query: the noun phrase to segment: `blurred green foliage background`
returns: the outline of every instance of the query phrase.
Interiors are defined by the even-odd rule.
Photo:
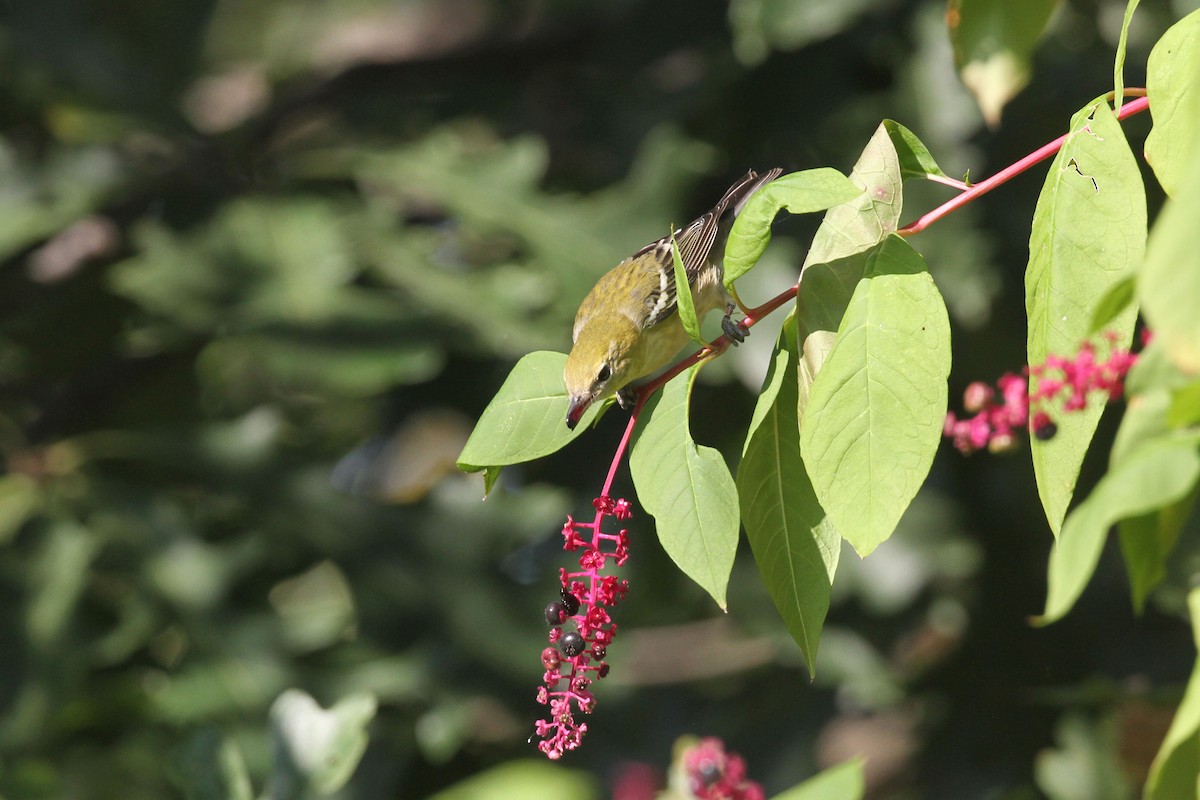
[[[965,460],[947,448],[896,536],[865,562],[846,552],[813,684],[743,549],[735,568],[728,616],[674,570],[640,514],[612,667],[582,750],[544,773],[482,772],[514,760],[531,760],[544,606],[556,593],[561,520],[590,506],[620,429],[619,412],[561,454],[507,472],[485,503],[480,479],[452,469],[471,424],[517,358],[534,348],[566,349],[575,306],[596,277],[626,254],[700,211],[746,168],[849,167],[882,117],[896,118],[923,138],[948,173],[981,178],[1060,134],[1073,111],[1109,88],[1123,1],[1069,0],[1059,8],[1033,62],[1032,82],[990,130],[954,72],[943,3],[936,0],[614,0],[604,3],[518,0],[175,0],[10,0],[0,7],[0,771],[3,798],[239,797],[220,764],[243,762],[255,791],[284,792],[269,708],[288,689],[301,689],[326,707],[347,698],[377,698],[363,759],[338,798],[426,797],[470,778],[454,797],[536,797],[529,784],[606,796],[637,761],[664,770],[677,735],[721,735],[772,793],[862,751],[873,798],[1125,798],[1154,753],[1193,657],[1176,586],[1142,619],[1133,619],[1119,564],[1111,557],[1069,620],[1041,631],[1025,623],[1041,606],[1049,539],[1025,456]],[[954,315],[956,385],[1019,368],[1023,360],[1022,268],[1040,177],[1026,176],[915,237]],[[774,336],[769,326],[709,370],[694,402],[695,438],[736,453]],[[784,219],[763,264],[738,287],[747,302],[760,302],[794,280],[815,219]],[[1126,85],[1142,85],[1148,47],[1193,1],[1145,0],[1132,28]],[[906,221],[949,195],[939,186],[910,186]],[[1136,149],[1149,121],[1126,123]]]

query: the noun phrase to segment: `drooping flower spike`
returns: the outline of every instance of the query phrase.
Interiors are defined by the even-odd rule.
[[[595,697],[589,687],[593,681],[608,675],[607,648],[617,633],[617,627],[609,612],[627,593],[628,582],[611,574],[602,574],[608,565],[623,566],[629,557],[628,532],[624,528],[615,533],[607,533],[602,526],[608,516],[622,522],[632,516],[631,503],[603,495],[594,499],[595,516],[592,522],[579,522],[569,516],[562,530],[565,551],[579,553],[579,571],[560,570],[560,598],[546,607],[550,646],[542,650],[543,682],[537,693],[538,702],[549,707],[550,718],[539,720],[535,726],[539,749],[551,759],[559,759],[565,752],[578,748],[588,724],[578,721],[577,714],[590,714],[596,705]]]

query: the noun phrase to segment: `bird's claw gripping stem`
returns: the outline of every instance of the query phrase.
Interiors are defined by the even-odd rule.
[[[722,329],[732,345],[736,346],[745,340],[749,333],[749,329],[741,322],[735,322],[732,318],[732,314],[736,309],[735,304],[731,303],[727,305],[726,313],[722,319],[721,324]]]

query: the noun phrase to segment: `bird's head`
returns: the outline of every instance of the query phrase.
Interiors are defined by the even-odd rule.
[[[604,325],[598,320],[585,325],[580,329],[565,366],[564,377],[569,399],[569,405],[566,421],[568,428],[574,429],[583,415],[590,406],[611,396],[624,387],[634,376],[630,375],[631,351],[636,341],[637,330],[630,321],[623,318]]]

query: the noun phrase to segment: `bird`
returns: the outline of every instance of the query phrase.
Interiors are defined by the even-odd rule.
[[[732,185],[712,209],[685,226],[638,250],[600,278],[578,308],[572,332],[573,343],[563,372],[569,402],[565,425],[572,431],[590,406],[615,394],[624,407],[629,403],[627,385],[666,366],[689,338],[677,313],[673,245],[677,248],[689,283],[698,320],[714,309],[725,307],[722,328],[733,344],[743,341],[749,330],[730,318],[736,307],[723,282],[723,244],[733,221],[750,197],[781,174],[781,168],[773,168],[761,174],[751,171]]]

